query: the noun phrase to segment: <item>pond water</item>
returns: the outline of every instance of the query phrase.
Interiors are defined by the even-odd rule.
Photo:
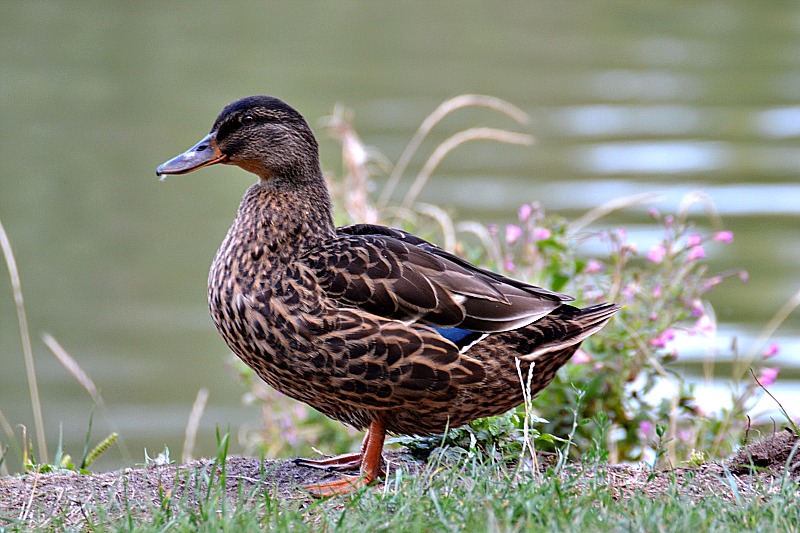
[[[212,454],[214,426],[235,428],[258,415],[239,404],[243,389],[225,363],[228,352],[207,317],[205,287],[208,266],[252,177],[235,168],[216,168],[158,183],[154,167],[202,137],[223,105],[247,94],[270,93],[288,100],[316,126],[339,102],[354,110],[356,127],[366,142],[395,160],[423,118],[445,99],[466,92],[505,98],[531,115],[528,127],[477,109],[458,113],[441,124],[410,169],[418,169],[436,142],[466,126],[489,125],[533,133],[537,144],[528,148],[477,142],[448,156],[419,199],[446,206],[459,218],[504,223],[512,220],[521,202],[537,200],[549,210],[573,218],[604,201],[642,192],[662,193],[651,206],[674,212],[684,194],[699,189],[712,198],[735,242],[709,249],[712,271],[743,267],[751,274],[748,283],[727,282],[709,295],[721,324],[720,346],[732,335],[748,346],[777,311],[800,287],[800,7],[793,3],[723,2],[666,2],[390,3],[225,3],[221,2],[4,2],[0,28],[0,214],[16,252],[33,337],[51,453],[62,423],[66,448],[79,454],[92,402],[40,341],[41,332],[50,332],[92,377],[106,399],[112,424],[124,435],[133,457],[108,454],[103,467],[143,461],[142,447],[153,454],[168,445],[178,456],[191,404],[199,388],[209,388],[210,397],[199,440],[199,451]],[[0,278],[0,409],[10,422],[33,427],[12,293],[4,266]],[[797,400],[800,359],[800,313],[794,311],[777,332],[783,398]],[[607,217],[603,223],[634,228],[642,250],[655,235],[644,206]],[[323,167],[339,173],[337,143],[321,137]],[[94,435],[106,434],[109,423],[98,417]]]

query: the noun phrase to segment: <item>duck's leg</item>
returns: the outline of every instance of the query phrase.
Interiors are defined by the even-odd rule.
[[[362,446],[362,452],[358,454],[349,454],[349,456],[359,456],[358,458],[345,463],[348,466],[356,462],[360,465],[360,476],[343,476],[339,479],[333,481],[305,486],[304,489],[310,492],[314,497],[325,497],[335,495],[345,494],[359,488],[373,483],[383,472],[381,468],[382,452],[386,431],[385,427],[382,422],[373,421],[370,425]],[[337,456],[320,462],[334,460],[347,456]],[[331,467],[327,465],[321,467]]]
[[[361,460],[367,447],[367,441],[369,441],[369,428],[363,438],[365,439],[361,442],[361,451],[357,453],[347,453],[323,459],[303,459],[301,456],[294,460],[294,464],[311,468],[320,468],[324,470],[334,470],[338,472],[351,472],[361,468]]]

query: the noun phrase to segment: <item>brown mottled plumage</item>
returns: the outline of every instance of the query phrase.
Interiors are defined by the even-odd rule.
[[[368,431],[361,453],[302,464],[362,470],[362,478],[346,478],[314,488],[317,495],[341,493],[374,480],[380,473],[380,454],[386,432],[417,435],[435,434],[478,418],[502,413],[524,401],[515,361],[520,358],[523,373],[533,364],[532,395],[548,385],[586,337],[600,329],[620,307],[608,303],[580,310],[565,303],[573,298],[482,270],[430,243],[399,230],[369,224],[334,228],[328,191],[319,166],[317,143],[309,126],[298,112],[277,98],[256,95],[229,104],[217,118],[209,135],[189,150],[159,167],[157,174],[180,174],[215,163],[235,164],[261,178],[245,194],[235,220],[217,254],[210,271],[208,298],[213,321],[231,349],[271,386],[337,420]]]

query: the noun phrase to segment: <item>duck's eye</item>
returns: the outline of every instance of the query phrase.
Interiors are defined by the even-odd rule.
[[[254,124],[255,120],[253,116],[251,115],[244,115],[241,119],[241,123],[246,126],[248,126]]]

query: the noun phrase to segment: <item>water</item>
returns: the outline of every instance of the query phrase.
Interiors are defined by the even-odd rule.
[[[221,106],[245,94],[270,93],[286,98],[316,126],[338,101],[354,109],[360,135],[394,160],[423,118],[446,98],[468,92],[496,95],[524,109],[533,118],[526,128],[482,110],[464,111],[447,119],[425,144],[411,171],[419,168],[435,144],[464,126],[488,125],[532,132],[538,140],[531,149],[477,142],[448,156],[420,199],[452,207],[460,218],[510,222],[520,202],[538,199],[548,210],[574,217],[603,201],[641,192],[661,192],[658,209],[674,212],[684,193],[701,189],[713,200],[736,241],[710,249],[713,271],[742,267],[750,272],[749,283],[728,282],[710,295],[724,330],[751,344],[767,321],[800,286],[800,185],[797,178],[800,165],[800,8],[786,2],[765,7],[755,2],[568,3],[542,2],[497,5],[485,3],[246,3],[231,9],[219,3],[88,3],[7,1],[0,22],[0,216],[15,246],[32,330],[51,449],[62,421],[65,441],[73,455],[80,452],[92,402],[41,343],[40,332],[51,332],[91,375],[107,401],[112,424],[125,435],[134,458],[108,454],[105,467],[142,460],[144,446],[153,454],[167,444],[177,456],[190,407],[198,388],[210,389],[209,409],[204,417],[199,450],[213,452],[213,429],[255,420],[257,412],[239,405],[242,389],[224,363],[227,351],[206,316],[205,283],[208,266],[252,177],[234,168],[215,168],[158,184],[154,167],[203,136]],[[0,278],[0,409],[11,422],[32,425],[12,296],[5,271]],[[796,392],[800,314],[795,311],[778,331],[787,398]],[[633,227],[642,249],[655,235],[644,208],[623,211],[603,223]],[[322,138],[322,166],[338,173],[338,146]],[[110,424],[98,415],[94,434],[106,433]]]

